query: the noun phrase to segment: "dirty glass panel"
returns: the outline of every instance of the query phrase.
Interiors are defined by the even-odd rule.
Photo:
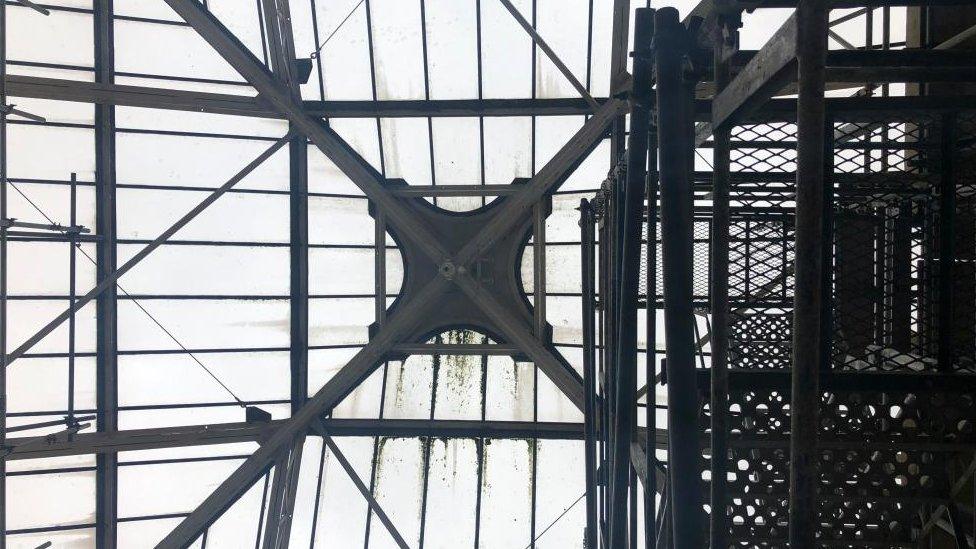
[[[482,486],[481,531],[481,547],[487,549],[507,549],[526,546],[531,541],[532,487],[532,472],[535,441],[530,439],[512,440],[489,439],[485,441],[486,445]]]
[[[422,43],[420,28],[420,3],[397,0],[374,0],[367,5],[370,11],[375,69],[377,99],[424,99],[424,73]]]
[[[527,362],[516,362],[511,357],[489,356],[488,361],[488,377],[486,381],[486,419],[493,421],[532,421],[534,412],[535,377],[534,364]]]
[[[386,383],[386,392],[384,402],[384,417],[402,419],[429,419],[431,412],[431,405],[433,374],[435,367],[439,367],[440,357],[423,355],[412,355],[402,362],[390,362],[388,367]]]
[[[386,366],[382,365],[377,369],[365,381],[360,384],[333,409],[331,417],[344,418],[378,418],[381,410],[382,394],[384,387],[384,381],[388,375]]]
[[[386,176],[391,179],[398,178],[411,185],[430,185],[432,181],[432,165],[430,161],[430,132],[427,119],[422,118],[385,118],[380,121],[383,140],[384,164]]]
[[[285,135],[287,127],[276,127],[270,136],[262,139],[221,138],[149,133],[132,133],[119,131],[116,141],[118,154],[117,167],[117,182],[122,185],[176,186],[202,188],[217,188],[267,150],[278,139]],[[288,148],[284,146],[232,187],[237,190],[264,190],[287,191],[289,172]],[[237,128],[234,133],[240,132],[244,128]],[[187,131],[184,126],[178,131]]]
[[[395,438],[379,437],[376,460],[376,481],[373,493],[375,498],[409,546],[417,546],[419,539],[424,472],[423,441],[418,438]],[[387,530],[374,514],[370,531],[369,547],[396,549],[398,546]]]
[[[452,439],[432,438],[430,446],[427,508],[425,518],[426,523],[424,547],[432,549],[452,549],[456,547],[472,547],[474,542],[477,492],[479,488],[478,477],[478,454],[476,441],[471,439]]]
[[[435,419],[456,420],[466,419],[477,420],[481,418],[482,399],[481,394],[483,377],[482,372],[483,365],[487,367],[487,358],[477,355],[447,355],[434,357],[437,362],[435,366],[436,376],[436,399],[434,413]],[[469,331],[450,331],[446,340],[450,344],[482,344],[488,339]]]
[[[585,514],[584,454],[582,441],[538,440],[536,480],[536,513],[537,537],[545,528],[550,527],[536,542],[538,549],[574,548],[583,549],[583,535],[586,523]]]
[[[6,480],[7,501],[16,504],[8,505],[6,512],[8,530],[17,530],[50,526],[90,525],[94,515],[95,471],[68,472],[8,476]]]
[[[476,98],[478,94],[477,9],[478,3],[474,0],[426,0],[425,5],[428,57],[428,68],[431,99],[453,99]]]
[[[500,2],[481,2],[482,18],[482,42],[492,46],[482,49],[483,93],[484,98],[523,98],[532,96],[532,59],[533,45],[530,38]],[[531,0],[518,0],[512,2],[526,18],[531,21],[532,5]]]
[[[510,184],[516,178],[532,176],[531,162],[532,124],[530,117],[486,117],[484,121],[485,149],[484,154],[485,184]]]

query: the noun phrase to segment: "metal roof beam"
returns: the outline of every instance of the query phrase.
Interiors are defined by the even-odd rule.
[[[184,547],[190,544],[261,476],[269,470],[281,449],[333,407],[374,370],[393,346],[401,341],[419,321],[431,312],[450,283],[445,277],[434,277],[411,299],[401,305],[365,347],[303,406],[162,541],[160,547]],[[426,225],[390,192],[379,174],[333,131],[306,113],[302,105],[289,96],[269,72],[226,28],[201,6],[192,0],[165,0],[181,16],[227,61],[239,72],[300,131],[309,137],[377,206],[395,229],[437,264],[451,258]],[[569,144],[560,151],[521,192],[510,199],[496,217],[480,235],[462,249],[459,265],[466,266],[522,218],[526,210],[561,183],[602,138],[611,119],[627,105],[618,99],[605,103]],[[528,342],[531,356],[542,361],[540,365],[572,399],[581,389],[581,383],[568,377],[565,368],[546,367],[548,350],[538,342]],[[582,398],[575,398],[574,402],[581,406]]]
[[[223,444],[255,441],[259,443],[271,436],[286,420],[275,420],[267,423],[230,423],[86,433],[53,435],[38,443],[36,437],[9,438],[6,442],[13,450],[5,459],[15,460],[155,449]],[[490,438],[500,439],[527,438],[562,440],[582,440],[584,424],[568,422],[496,421],[403,419],[324,418],[321,423],[330,436],[366,436]]]
[[[8,75],[6,79],[7,91],[9,96],[67,101],[88,102],[97,104],[152,108],[260,117],[278,117],[275,113],[255,97],[239,95],[211,93],[115,84],[106,82],[88,82],[73,80],[15,75]]]
[[[8,96],[148,108],[188,111],[265,118],[285,118],[259,97],[84,81],[16,75],[7,75],[6,80]],[[380,101],[364,100],[301,101],[305,112],[314,118],[350,118],[461,117],[482,116],[493,117],[590,115],[595,110],[582,98],[526,98],[520,99],[384,100]],[[602,105],[607,98],[595,98]]]
[[[108,104],[97,104],[95,108],[95,177],[96,233],[100,238],[96,244],[96,275],[99,282],[110,277],[117,268],[115,107]],[[96,300],[96,386],[97,430],[112,433],[118,429],[118,396],[117,293],[115,284],[110,284]],[[100,453],[96,459],[96,546],[108,549],[117,547],[117,495],[118,489],[117,470],[118,458],[115,452]],[[114,81],[114,25],[112,0],[96,0],[93,5],[95,75],[96,85],[112,85]]]
[[[235,423],[128,430],[107,432],[80,433],[72,436],[64,435],[57,435],[46,437],[43,443],[29,444],[37,437],[9,438],[6,442],[12,448],[12,452],[5,458],[10,460],[29,459],[126,451],[219,444],[259,440],[275,429],[282,421],[274,421],[269,423],[260,424],[252,423]]]

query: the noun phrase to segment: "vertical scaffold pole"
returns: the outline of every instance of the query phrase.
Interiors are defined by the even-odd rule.
[[[701,452],[699,444],[699,399],[696,385],[693,292],[693,199],[691,181],[693,142],[692,88],[685,83],[683,69],[690,42],[674,8],[664,8],[657,12],[655,22],[655,57],[657,73],[657,92],[661,223],[663,262],[664,311],[668,404],[669,472],[671,530],[675,548],[695,548],[703,546],[705,527],[701,504]]]
[[[610,525],[610,547],[626,547],[628,542],[628,500],[631,469],[630,453],[636,421],[637,361],[637,294],[640,276],[640,262],[644,198],[646,182],[647,150],[652,82],[652,67],[649,52],[654,25],[654,10],[643,8],[635,11],[635,54],[633,64],[634,71],[625,178],[617,183],[624,183],[620,208],[621,240],[618,244],[619,297],[617,312],[615,358],[615,411],[612,423],[613,432]]]
[[[824,250],[823,212],[825,136],[825,62],[827,46],[827,0],[800,0],[796,11],[797,25],[796,46],[798,70],[795,265],[791,415],[789,540],[794,549],[812,549],[816,542],[817,516],[816,484],[817,466],[817,434],[820,396],[819,387],[823,336],[821,319],[823,294],[822,269]]]
[[[711,287],[710,291],[711,327],[711,391],[710,409],[711,423],[711,468],[710,499],[711,503],[710,546],[717,548],[729,547],[728,519],[726,514],[728,457],[728,390],[729,258],[730,205],[729,200],[730,144],[731,126],[724,125],[714,129],[711,246]],[[730,79],[729,63],[726,58],[727,42],[723,31],[724,25],[720,25],[715,37],[714,54],[714,78],[716,94],[725,88]]]
[[[596,297],[594,289],[595,270],[595,240],[593,211],[589,201],[582,199],[580,205],[582,288],[582,311],[583,331],[582,335],[583,353],[584,407],[585,464],[586,500],[586,518],[585,547],[596,549],[597,531],[597,493],[596,438],[597,434],[596,423],[596,395],[595,304]]]

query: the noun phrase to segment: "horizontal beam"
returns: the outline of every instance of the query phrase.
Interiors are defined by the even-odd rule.
[[[270,118],[279,116],[255,97],[240,95],[212,93],[72,80],[14,75],[7,75],[5,81],[8,96],[113,105],[191,111]]]
[[[397,196],[408,197],[472,197],[495,196],[505,196],[513,194],[520,190],[519,186],[500,184],[484,185],[410,185],[402,187],[392,188],[392,193]]]
[[[410,355],[474,355],[507,356],[518,355],[522,352],[512,345],[492,344],[398,344],[393,347],[393,353],[400,353]]]
[[[8,75],[5,80],[8,96],[161,109],[268,118],[286,118],[259,98],[252,96],[203,92],[14,75]],[[517,116],[536,116],[589,115],[594,110],[583,98],[556,98],[552,99],[467,99],[445,100],[327,101],[304,101],[303,106],[309,115],[320,118],[427,117],[459,117],[482,116],[498,117]],[[607,99],[597,99],[601,103]]]
[[[269,118],[285,118],[264,105],[258,98],[240,95],[210,93],[26,76],[8,75],[6,81],[8,96],[66,101]],[[503,116],[555,115],[586,115],[592,112],[583,99],[527,99],[352,101],[306,101],[302,103],[311,115],[331,118]],[[965,96],[943,98],[914,97],[865,98],[861,97],[827,98],[828,108],[840,111],[899,109],[917,107],[940,109],[974,108],[976,99]],[[763,112],[791,114],[795,112],[795,100],[773,99],[764,107]],[[708,116],[708,101],[698,101],[696,109],[699,115]],[[744,57],[755,57],[755,52],[742,52]],[[945,99],[953,100],[952,104],[943,103]],[[838,66],[837,71],[847,70]]]
[[[313,116],[333,118],[404,117],[461,117],[484,116],[494,117],[533,116],[591,115],[595,110],[582,98],[552,98],[550,99],[462,99],[440,100],[394,100],[372,101],[303,101],[306,110]],[[601,104],[608,100],[605,98],[597,98],[597,102]]]
[[[259,441],[266,437],[280,425],[280,420],[267,423],[233,423],[141,429],[104,432],[82,433],[71,436],[64,434],[48,436],[40,440],[36,437],[9,438],[4,442],[14,450],[6,459],[15,460],[127,451]]]
[[[127,451],[262,441],[278,429],[284,420],[277,420],[266,423],[232,423],[85,433],[72,435],[60,434],[42,438],[36,437],[9,438],[5,443],[14,450],[6,459],[15,460]],[[496,421],[374,419],[326,418],[321,421],[328,434],[335,436],[376,436],[409,437],[429,436],[467,438],[494,438],[498,439],[523,438],[581,440],[583,436],[583,423]]]
[[[945,49],[914,49],[910,50],[830,50],[826,59],[826,79],[829,84],[859,84],[867,81],[882,83],[913,82],[961,82],[976,81],[976,58],[971,51],[952,51]],[[774,96],[794,91],[785,89],[796,81],[796,17],[791,17],[745,65],[726,88],[714,98],[712,106],[712,127],[718,127],[733,120],[741,120],[766,103]]]
[[[490,438],[499,439],[522,438],[565,440],[583,440],[583,423],[561,422],[496,421],[446,420],[360,419],[340,419],[330,418],[322,420],[321,425],[327,434],[337,436],[439,437],[460,438]]]
[[[862,83],[866,81],[883,83],[902,82],[963,82],[976,81],[976,56],[972,51],[958,50],[913,49],[911,50],[832,50],[828,52],[826,61],[827,79],[830,82]]]

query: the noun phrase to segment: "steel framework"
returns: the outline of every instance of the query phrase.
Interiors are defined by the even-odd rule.
[[[710,547],[922,546],[971,547],[972,527],[960,510],[972,481],[972,434],[969,424],[973,386],[970,250],[972,231],[968,179],[957,166],[971,162],[970,136],[973,98],[939,84],[974,81],[972,51],[953,51],[972,33],[964,19],[952,30],[934,31],[940,11],[929,6],[929,35],[913,47],[892,49],[889,12],[894,4],[809,2],[787,4],[798,8],[759,52],[737,52],[743,4],[710,2],[682,25],[668,8],[658,11],[655,28],[658,170],[650,177],[644,237],[647,262],[641,296],[649,308],[664,310],[665,350],[647,353],[647,384],[636,393],[653,411],[658,387],[666,384],[668,429],[665,461],[636,437],[633,468],[662,495],[660,504],[645,506],[644,520],[647,547],[702,547],[708,530]],[[604,289],[621,287],[627,237],[621,232],[624,176],[612,173],[596,203],[606,250],[598,284]],[[608,376],[637,387],[619,372],[622,349],[611,346],[619,331],[635,329],[614,320],[619,298],[611,298],[602,324]],[[866,45],[857,48],[832,29],[860,16],[866,19]],[[626,513],[626,501],[614,500],[612,480],[597,518]],[[711,172],[695,172],[697,148],[712,149]],[[885,30],[880,45],[873,40],[875,8],[881,7]],[[826,89],[859,88],[853,97],[827,98]],[[888,95],[893,83],[910,83],[903,98]],[[613,467],[613,458],[598,450],[596,468]],[[828,20],[830,9],[856,7],[860,10]],[[956,514],[941,526],[943,537],[931,537],[940,517]],[[606,422],[606,445],[622,434]],[[690,104],[698,96],[714,94],[709,106]],[[589,222],[589,205],[583,207],[584,243]],[[710,529],[696,509],[708,507]],[[620,539],[637,539],[637,525]],[[798,93],[798,99],[772,99],[786,93]],[[618,402],[603,408],[612,419]],[[828,38],[844,49],[828,49]]]
[[[0,509],[7,508],[7,461],[94,454],[96,478],[94,528],[98,548],[118,545],[119,452],[247,442],[258,444],[220,484],[165,535],[158,547],[204,546],[213,523],[264,479],[258,544],[283,549],[290,541],[306,437],[322,438],[319,480],[326,450],[334,457],[398,547],[410,546],[375,493],[379,437],[418,437],[423,443],[423,504],[427,503],[432,438],[463,437],[477,440],[479,484],[488,442],[493,439],[582,440],[585,457],[585,547],[922,547],[972,548],[976,525],[971,522],[976,443],[976,180],[976,66],[971,44],[976,15],[965,0],[799,0],[765,1],[703,0],[683,22],[673,8],[635,10],[631,70],[627,71],[630,2],[613,1],[609,97],[594,97],[512,2],[500,2],[581,97],[570,99],[484,99],[403,101],[378,100],[373,81],[373,101],[303,101],[298,60],[288,0],[258,0],[267,60],[258,59],[205,5],[193,0],[164,2],[258,93],[253,97],[115,84],[113,0],[93,1],[94,82],[6,74],[7,52],[0,48],[0,219],[0,392],[13,362],[43,356],[67,358],[73,396],[75,360],[86,356],[96,360],[96,409],[78,409],[70,395],[64,420],[8,428],[5,397],[0,428]],[[236,402],[247,409],[247,422],[141,429],[119,429],[119,356],[118,333],[120,300],[141,298],[118,287],[119,280],[208,208],[246,178],[280,150],[288,152],[289,285],[289,377],[288,418],[271,420],[261,402]],[[118,238],[115,106],[142,107],[285,120],[289,130],[221,186],[150,241]],[[327,122],[343,118],[483,116],[587,115],[584,123],[533,176],[505,185],[409,185],[371,164]],[[330,417],[335,408],[376,371],[412,355],[445,355],[506,356],[533,363],[582,415],[583,422],[488,421],[484,386],[479,420],[424,419],[347,419]],[[365,195],[373,221],[374,321],[366,343],[310,397],[309,280],[309,145],[319,150]],[[74,199],[79,182],[72,176],[69,224],[24,224],[8,217],[7,136],[8,96],[94,104],[95,181],[94,228],[79,226]],[[607,137],[613,166],[596,196],[579,204],[582,341],[582,373],[557,350],[547,317],[547,224],[554,194]],[[7,348],[8,242],[68,242],[72,272],[67,308],[12,351]],[[760,51],[738,50],[744,13],[775,6],[796,9]],[[345,436],[374,437],[370,478],[361,477],[334,439]],[[74,349],[75,317],[91,301],[96,305],[96,350],[87,354]],[[94,244],[95,286],[76,296],[74,263],[81,244]],[[388,301],[388,234],[404,261],[400,294]],[[424,198],[480,197],[483,207],[463,214],[447,213]],[[899,46],[890,41],[892,7],[905,6],[914,32]],[[32,352],[33,347],[64,324],[70,333],[67,353]],[[863,17],[866,43],[856,47],[833,28]],[[480,341],[445,342],[440,334],[458,326],[485,335]],[[532,249],[532,293],[523,290],[521,260],[526,245]],[[967,28],[947,33],[946,14],[956,3]],[[44,436],[8,437],[12,432],[53,427],[63,429]],[[119,244],[145,246],[120,262]],[[711,149],[709,172],[698,169],[701,150]],[[880,9],[883,38],[875,41],[875,15]],[[0,4],[0,36],[6,25],[7,2]],[[851,97],[827,97],[838,89],[857,89]],[[42,11],[74,9],[19,2]],[[659,310],[664,346],[657,349]],[[229,349],[187,349],[190,355]]]

